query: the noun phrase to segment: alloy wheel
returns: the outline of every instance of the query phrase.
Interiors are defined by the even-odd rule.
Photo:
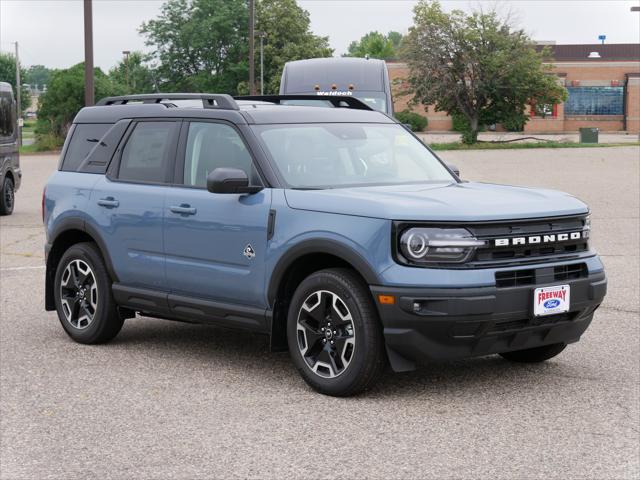
[[[95,276],[89,265],[84,260],[76,259],[69,262],[62,275],[60,290],[60,295],[62,308],[66,321],[75,328],[80,329],[85,329],[91,324],[96,314],[98,303],[98,290]]]
[[[326,290],[320,290],[314,292],[307,297],[300,308],[297,321],[297,342],[300,353],[308,368],[319,376],[326,378],[334,378],[344,373],[353,359],[356,344],[355,329],[352,316],[346,304],[336,293]]]

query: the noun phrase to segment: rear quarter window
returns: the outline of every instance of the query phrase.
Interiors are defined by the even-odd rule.
[[[107,131],[111,128],[112,124],[77,124],[74,130],[62,164],[61,170],[66,171],[77,171],[79,167],[87,156],[100,141]]]

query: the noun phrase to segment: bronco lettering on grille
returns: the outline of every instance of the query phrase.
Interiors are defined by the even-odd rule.
[[[544,244],[577,240],[588,237],[588,231],[580,231],[582,232],[577,232],[554,234],[548,234],[523,237],[499,238],[494,240],[494,245],[498,247],[527,245]]]

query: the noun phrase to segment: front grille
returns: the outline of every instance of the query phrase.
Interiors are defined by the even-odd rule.
[[[464,226],[478,239],[487,241],[487,245],[476,250],[472,259],[468,262],[468,266],[480,266],[518,264],[525,264],[533,261],[550,259],[555,257],[570,258],[589,249],[588,238],[581,238],[572,240],[523,245],[495,246],[496,239],[507,239],[511,240],[518,237],[524,237],[569,234],[573,232],[582,232],[586,225],[586,215],[580,216],[562,217],[525,221],[518,221],[487,223]]]
[[[585,263],[580,263],[578,264],[562,265],[554,268],[554,276],[556,281],[560,281],[576,279],[586,277],[588,273],[587,267]]]
[[[561,265],[553,268],[553,272],[550,268],[526,269],[495,272],[495,280],[497,288],[506,288],[565,281],[588,277],[588,269],[586,263],[578,263],[576,264]]]
[[[496,286],[499,288],[504,288],[522,286],[535,284],[536,279],[535,270],[531,269],[527,270],[516,270],[512,271],[498,272],[495,274]]]

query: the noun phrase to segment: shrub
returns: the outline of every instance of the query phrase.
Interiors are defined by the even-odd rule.
[[[454,113],[452,116],[452,130],[458,132],[463,133],[470,129],[469,123],[466,117],[462,114]]]
[[[428,124],[428,119],[424,116],[414,112],[408,110],[404,110],[395,114],[396,119],[402,123],[410,125],[412,131],[421,131],[425,130]]]
[[[528,119],[527,115],[515,113],[514,114],[502,119],[501,123],[505,130],[512,132],[522,132],[526,123]]]
[[[35,151],[52,151],[57,150],[61,148],[64,142],[64,138],[52,133],[46,133],[42,134],[36,134],[35,143]]]

